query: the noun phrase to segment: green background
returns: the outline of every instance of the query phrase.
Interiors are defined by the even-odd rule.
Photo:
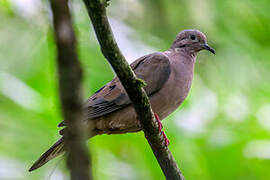
[[[145,54],[168,49],[178,32],[184,29],[197,28],[207,35],[209,44],[216,49],[216,57],[208,52],[201,52],[198,57],[191,92],[181,107],[163,122],[166,133],[171,142],[169,147],[187,180],[270,180],[270,174],[270,28],[270,0],[188,0],[115,0],[110,2],[108,12],[113,31],[122,51],[130,62]],[[57,125],[62,119],[58,96],[57,76],[55,58],[55,46],[51,26],[51,14],[48,1],[26,0],[0,0],[0,180],[17,179],[51,179],[69,179],[63,156],[52,161],[40,169],[31,173],[26,172],[32,163],[53,143],[59,138]],[[107,180],[164,179],[161,171],[142,132],[134,134],[116,135],[104,135],[93,138],[90,143],[94,177],[98,180]],[[73,0],[70,4],[78,41],[78,55],[84,70],[83,86],[85,99],[102,86],[113,78],[114,74],[102,55],[82,2]]]

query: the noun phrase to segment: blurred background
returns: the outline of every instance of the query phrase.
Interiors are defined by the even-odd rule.
[[[170,148],[186,179],[215,180],[269,180],[270,176],[270,32],[270,7],[269,0],[223,0],[113,0],[107,9],[114,34],[126,58],[131,62],[137,58],[148,53],[167,50],[179,31],[192,28],[199,29],[207,35],[209,44],[216,49],[217,56],[202,51],[197,58],[196,70],[191,92],[181,107],[163,122],[166,133],[171,142]],[[52,180],[60,180],[69,179],[63,156],[52,161],[40,169],[31,173],[26,172],[31,164],[52,144],[59,138],[57,124],[62,120],[58,96],[57,76],[55,60],[55,46],[51,26],[51,14],[47,0],[0,0],[0,160],[0,180],[33,180],[37,179]],[[134,134],[116,135],[104,135],[96,137],[89,142],[92,157],[93,173],[96,180],[151,180],[164,179],[161,171],[142,132]],[[84,6],[81,1],[72,0],[70,4],[73,15],[74,24],[78,40],[78,52],[84,71],[84,79],[83,83],[85,99],[102,86],[113,78],[114,74],[102,55]]]

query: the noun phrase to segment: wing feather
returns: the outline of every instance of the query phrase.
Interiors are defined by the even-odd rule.
[[[131,104],[131,102],[120,81],[116,76],[115,78],[100,89],[88,99],[84,106],[87,112],[87,119],[94,119],[118,110],[122,108]],[[167,56],[162,53],[154,53],[141,57],[131,64],[131,67],[134,71],[137,77],[143,79],[147,84],[144,88],[148,96],[150,96],[160,90],[168,79],[171,71],[170,66],[170,62]],[[61,123],[58,125],[62,126],[66,123]]]

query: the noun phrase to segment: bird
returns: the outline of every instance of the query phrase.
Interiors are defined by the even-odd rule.
[[[145,81],[146,85],[144,89],[148,96],[155,116],[159,124],[159,131],[163,134],[166,146],[169,143],[164,132],[161,130],[162,126],[161,121],[178,108],[187,96],[190,90],[194,73],[194,68],[198,52],[205,50],[215,54],[215,50],[207,44],[207,38],[201,31],[194,29],[188,29],[180,32],[176,37],[171,46],[168,50],[161,52],[155,52],[141,57],[136,60],[130,65],[137,77]],[[83,106],[83,123],[87,130],[87,135],[89,139],[97,135],[106,134],[119,134],[135,132],[142,130],[140,122],[128,96],[118,77],[115,77],[91,96],[88,99]],[[37,169],[56,157],[65,152],[63,136],[58,141],[49,148],[31,167],[29,171]],[[65,128],[59,131],[62,136],[65,131],[66,121],[63,121],[57,126]]]

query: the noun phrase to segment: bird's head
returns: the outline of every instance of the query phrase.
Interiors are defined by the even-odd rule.
[[[185,50],[191,53],[196,53],[202,50],[207,50],[214,54],[215,54],[215,50],[207,44],[207,39],[205,35],[201,32],[200,31],[191,29],[192,30],[184,30],[179,33],[176,38],[171,47],[172,50],[178,49],[185,48]]]

